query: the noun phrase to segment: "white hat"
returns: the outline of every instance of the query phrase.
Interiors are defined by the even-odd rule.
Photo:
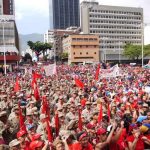
[[[28,116],[32,115],[32,111],[27,111],[26,114]]]
[[[20,144],[20,142],[16,139],[12,140],[9,144],[10,149],[11,148]]]
[[[46,117],[46,115],[45,114],[41,114],[40,116],[40,120],[47,118]]]
[[[0,117],[7,115],[7,112],[6,111],[2,111],[1,113],[0,111]]]

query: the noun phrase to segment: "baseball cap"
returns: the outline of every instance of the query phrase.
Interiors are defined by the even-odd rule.
[[[21,137],[27,133],[25,130],[20,130],[17,134],[17,138]]]
[[[101,135],[107,132],[106,129],[100,128],[97,130],[97,135]]]

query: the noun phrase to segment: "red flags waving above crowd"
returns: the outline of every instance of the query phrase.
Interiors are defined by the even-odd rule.
[[[108,109],[107,113],[109,121],[110,122],[111,115],[110,106],[108,103]]]
[[[33,71],[32,73],[33,79],[36,79],[34,80],[42,78],[42,75],[37,73],[38,72]]]
[[[20,88],[19,80],[17,76],[15,86],[14,85],[14,90],[15,92],[19,92]]]
[[[34,96],[37,101],[40,99],[39,90],[38,92],[38,88],[37,85],[34,89]]]
[[[59,120],[58,113],[56,113],[55,116],[55,125],[56,133],[56,137],[60,136],[59,135]]]
[[[98,64],[95,76],[95,80],[98,80],[99,78],[100,66],[100,64]]]
[[[78,115],[79,115],[78,127],[81,132],[82,130],[82,121],[81,114],[81,110],[79,108],[78,112],[79,111]]]
[[[48,119],[46,120],[47,126],[46,128],[48,137],[48,140],[51,144],[53,141],[53,137],[50,124],[49,123]]]
[[[26,131],[26,127],[24,122],[24,118],[22,114],[22,110],[20,106],[20,102],[18,103],[19,111],[19,120],[20,130],[22,130]]]
[[[102,120],[103,111],[102,108],[102,102],[100,105],[100,109],[98,118],[98,122],[99,124]]]
[[[34,91],[34,96],[37,101],[38,99],[39,101],[40,97],[37,84],[37,79],[43,78],[42,77],[42,75],[37,73],[38,72],[33,71],[32,74],[32,81],[31,85]]]
[[[84,87],[84,86],[83,82],[79,79],[75,78],[75,82],[76,86],[77,86],[83,89]]]

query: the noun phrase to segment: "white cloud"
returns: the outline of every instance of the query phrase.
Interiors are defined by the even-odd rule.
[[[16,14],[17,23],[19,27],[19,29],[18,27],[19,32],[27,33],[31,32],[33,29],[33,32],[38,32],[43,33],[46,31],[46,27],[48,30],[49,18],[49,0],[15,0]],[[140,7],[144,8],[144,19],[146,23],[150,23],[149,12],[150,4],[150,0],[95,0],[99,2],[99,4],[107,5],[126,6],[136,7]],[[26,27],[27,24],[30,24],[30,31]],[[36,22],[36,26],[35,28],[35,24]],[[84,0],[79,0],[82,1]]]
[[[41,17],[44,16],[44,17],[49,15],[49,11],[48,8],[49,10],[49,5],[48,0],[15,0],[16,13],[17,12],[19,12],[24,14],[25,15],[31,15],[32,17],[32,14],[41,15]]]

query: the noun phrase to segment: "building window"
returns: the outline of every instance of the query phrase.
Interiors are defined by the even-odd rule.
[[[75,52],[72,54],[75,55]]]
[[[96,52],[93,53],[96,54]]]
[[[80,52],[80,55],[82,55],[82,52]]]
[[[88,52],[85,53],[88,55]]]

